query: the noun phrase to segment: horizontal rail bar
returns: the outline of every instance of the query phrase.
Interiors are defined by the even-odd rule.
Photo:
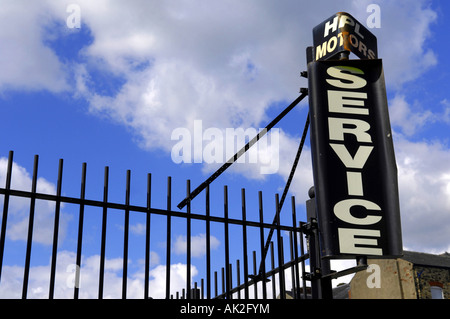
[[[240,225],[244,225],[254,227],[262,227],[268,229],[276,229],[278,226],[267,223],[261,223],[258,221],[243,221],[239,219],[226,218],[217,216],[210,216],[190,213],[189,215],[184,212],[173,211],[165,209],[149,208],[145,206],[139,206],[93,200],[76,198],[64,196],[59,196],[50,194],[34,193],[27,191],[15,190],[0,188],[0,194],[19,197],[32,198],[43,200],[82,205],[97,207],[105,207],[109,209],[126,210],[136,212],[149,213],[160,215],[185,218],[189,218],[199,220],[206,220],[223,223],[228,222],[229,224]],[[290,231],[296,230],[298,231],[301,229],[293,226],[280,225],[280,229]]]

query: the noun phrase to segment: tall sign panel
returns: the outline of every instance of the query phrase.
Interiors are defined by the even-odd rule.
[[[311,145],[317,212],[321,238],[322,257],[335,258],[351,258],[359,256],[380,257],[394,257],[402,255],[402,243],[398,194],[397,173],[387,102],[382,61],[378,59],[350,60],[330,60],[308,62],[308,72],[311,128]]]

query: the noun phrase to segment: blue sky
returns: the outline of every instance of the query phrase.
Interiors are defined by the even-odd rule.
[[[206,163],[176,164],[170,152],[176,143],[170,136],[177,127],[193,130],[194,121],[202,120],[203,128],[262,128],[297,96],[299,88],[307,86],[307,81],[298,74],[306,68],[305,48],[312,45],[312,28],[339,10],[348,12],[364,24],[371,13],[366,12],[368,4],[377,3],[381,10],[381,26],[370,30],[377,36],[379,57],[383,60],[398,169],[403,235],[405,249],[436,253],[450,250],[450,150],[449,146],[450,100],[447,81],[450,65],[446,58],[449,48],[447,27],[450,11],[447,1],[316,1],[309,3],[294,1],[197,1],[3,1],[0,10],[0,137],[0,178],[0,183],[4,183],[6,165],[4,160],[13,149],[18,188],[30,189],[34,154],[40,154],[39,184],[43,192],[55,192],[58,160],[64,158],[63,193],[68,196],[79,196],[82,163],[87,162],[87,198],[102,199],[103,167],[110,166],[110,201],[124,202],[126,169],[131,169],[131,203],[145,205],[146,173],[152,173],[154,207],[165,208],[166,176],[172,176],[173,208],[184,198],[186,179],[191,179],[192,190],[218,167]],[[260,174],[261,164],[237,164],[213,183],[217,215],[222,214],[222,187],[229,184],[230,198],[240,199],[240,189],[246,187],[248,198],[255,203],[258,189],[264,191],[266,207],[273,209],[274,194],[283,190],[303,128],[308,106],[307,98],[277,125],[279,136],[279,168],[273,175]],[[23,227],[28,205],[18,200],[11,209],[5,254],[9,282],[2,277],[1,296],[21,294],[12,283],[22,275],[25,246]],[[52,217],[51,208],[42,203],[42,235],[34,246],[32,278],[33,297],[45,297],[47,282],[39,274],[48,268],[51,248],[45,235]],[[63,236],[60,240],[60,252],[61,296],[65,296],[66,265],[73,263],[76,244],[77,207],[66,205],[63,209]],[[122,215],[109,220],[108,255],[112,297],[121,274]],[[87,274],[95,274],[99,248],[100,211],[93,210],[87,218],[83,256]],[[289,194],[296,196],[298,215],[302,217],[308,188],[313,185],[308,141]],[[161,232],[155,217],[152,246],[154,285],[158,286],[165,260],[165,231]],[[130,253],[130,268],[131,296],[142,288],[143,249],[138,253]],[[130,238],[136,247],[143,247],[142,216],[132,216]],[[185,255],[174,247],[174,273],[183,273]],[[79,8],[80,28],[71,28],[67,21],[71,14],[70,3]],[[88,297],[96,294],[95,281],[86,277],[84,293]],[[173,243],[181,243],[184,227],[175,223]],[[202,273],[204,255],[194,259],[195,270]],[[196,224],[193,234],[200,244],[204,228]],[[222,229],[217,229],[217,252],[223,250]],[[204,197],[200,194],[193,207],[201,209]],[[231,214],[240,214],[240,202],[235,200],[236,208]],[[273,217],[271,209],[265,219],[270,222]],[[283,217],[289,223],[288,213]]]

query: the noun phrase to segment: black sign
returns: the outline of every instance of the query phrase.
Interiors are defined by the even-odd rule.
[[[366,256],[385,257],[401,256],[402,248],[396,164],[388,112],[383,70],[381,60],[335,60],[311,62],[308,67],[311,131],[311,146],[317,211],[322,243],[322,257],[351,258],[362,255]]]
[[[377,59],[377,39],[372,33],[348,13],[343,12],[339,12],[317,26],[313,29],[314,57],[315,61],[331,59],[340,53],[345,51],[352,52],[361,59]]]

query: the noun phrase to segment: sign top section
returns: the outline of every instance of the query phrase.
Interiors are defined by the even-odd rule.
[[[336,59],[341,52],[352,52],[361,59],[377,59],[377,40],[375,36],[357,20],[349,14],[345,12],[339,12],[318,25],[313,29],[314,55],[314,61]]]

